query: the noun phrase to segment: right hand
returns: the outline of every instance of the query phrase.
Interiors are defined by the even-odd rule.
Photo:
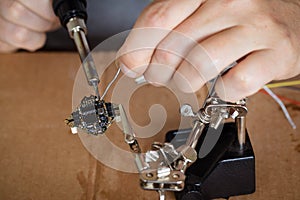
[[[43,46],[46,40],[46,32],[55,29],[59,27],[59,20],[55,15],[52,8],[52,0],[1,0],[0,3],[0,53],[6,53],[13,52],[19,49],[23,49],[31,51],[35,51]]]
[[[143,75],[148,82],[159,86],[163,86],[171,82],[176,84],[183,92],[194,92],[201,88],[206,82],[216,77],[230,64],[238,61],[237,65],[221,77],[216,85],[216,91],[221,99],[227,101],[234,102],[253,94],[258,91],[266,84],[273,80],[280,80],[293,77],[300,73],[300,0],[294,0],[164,0],[156,0],[143,11],[119,52],[118,63],[125,75],[134,78]]]

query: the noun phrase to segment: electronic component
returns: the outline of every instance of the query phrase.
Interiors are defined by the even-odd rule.
[[[105,133],[107,129],[112,123],[116,116],[115,112],[118,108],[114,104],[107,102],[103,100],[99,100],[98,97],[92,95],[89,97],[85,96],[81,101],[80,105],[73,111],[70,117],[66,120],[66,124],[70,126],[73,133],[77,133],[77,127],[85,131],[90,134],[96,135]]]

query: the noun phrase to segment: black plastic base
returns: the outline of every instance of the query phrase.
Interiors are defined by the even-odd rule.
[[[246,142],[243,150],[240,150],[237,137],[237,132],[235,123],[227,123],[217,131],[206,128],[205,133],[201,135],[196,149],[199,151],[200,147],[204,144],[204,140],[212,134],[221,134],[213,149],[203,158],[198,158],[196,162],[191,165],[186,172],[185,190],[175,193],[177,200],[207,200],[217,198],[228,198],[232,196],[250,194],[255,191],[255,157],[250,140],[247,133]],[[171,131],[166,134],[166,141],[172,143],[177,146],[184,144],[185,140],[190,132],[190,129],[187,130]]]

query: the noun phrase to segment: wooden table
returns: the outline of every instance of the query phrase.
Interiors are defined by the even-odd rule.
[[[0,55],[0,185],[0,199],[7,200],[30,200],[65,199],[92,200],[97,199],[101,200],[124,199],[159,199],[156,193],[142,190],[139,186],[138,174],[125,173],[107,167],[90,155],[81,143],[79,137],[70,133],[69,129],[64,123],[64,119],[70,114],[72,107],[72,89],[79,63],[77,55],[73,53],[53,52],[55,53],[21,53]],[[255,194],[237,197],[231,199],[296,199],[300,199],[300,107],[290,104],[287,107],[299,129],[294,130],[290,127],[277,104],[267,95],[259,93],[250,98],[247,125],[256,155],[257,188]],[[167,101],[167,105],[171,108],[173,104],[168,101],[168,95],[161,89],[153,89],[152,98],[161,102]],[[300,92],[286,89],[276,89],[275,92],[290,98],[300,101]],[[172,124],[176,124],[177,117],[171,117],[162,131],[172,128]],[[167,199],[174,199],[170,193]],[[163,138],[163,134],[159,134],[157,138]],[[137,107],[137,112],[144,108]],[[177,110],[174,105],[172,110]],[[143,106],[141,103],[136,106]]]

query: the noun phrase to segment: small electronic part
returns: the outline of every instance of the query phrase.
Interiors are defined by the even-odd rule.
[[[85,131],[90,134],[95,135],[103,134],[108,128],[116,118],[116,111],[119,109],[114,104],[107,102],[103,100],[99,100],[97,96],[92,95],[88,97],[86,95],[81,101],[80,105],[74,110],[68,119],[66,119],[66,124],[70,126],[72,133],[77,133],[77,127]]]

